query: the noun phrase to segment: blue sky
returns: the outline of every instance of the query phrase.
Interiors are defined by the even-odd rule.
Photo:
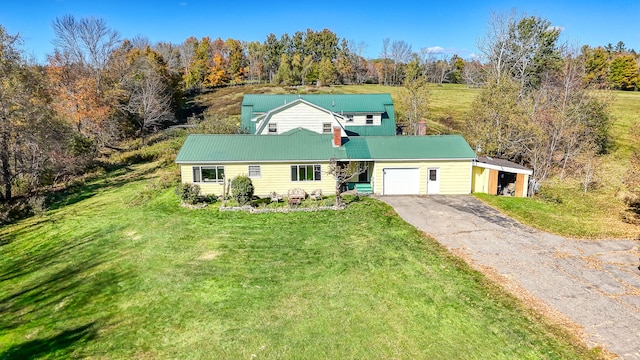
[[[507,13],[513,9],[520,13],[546,18],[554,25],[562,28],[562,40],[577,46],[585,44],[594,46],[623,41],[627,47],[640,51],[640,0],[496,1],[423,1],[419,4],[414,1],[399,0],[382,2],[349,0],[290,1],[146,0],[5,0],[0,9],[0,22],[10,34],[19,33],[24,39],[24,51],[42,63],[53,49],[51,21],[66,14],[77,17],[97,17],[105,19],[108,25],[126,38],[142,35],[148,37],[151,42],[164,41],[180,43],[190,36],[200,38],[204,36],[263,42],[269,33],[291,35],[297,31],[331,29],[338,37],[366,44],[364,56],[370,58],[379,57],[383,39],[402,40],[410,44],[415,52],[424,48],[437,48],[448,54],[456,53],[467,59],[477,53],[477,40],[483,36],[492,12]]]

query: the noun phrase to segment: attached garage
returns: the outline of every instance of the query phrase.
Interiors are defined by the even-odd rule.
[[[416,195],[420,194],[420,168],[383,168],[383,195]]]

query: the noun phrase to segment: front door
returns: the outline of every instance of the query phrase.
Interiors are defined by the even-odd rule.
[[[440,192],[440,181],[439,168],[428,168],[427,171],[427,194],[439,194]]]

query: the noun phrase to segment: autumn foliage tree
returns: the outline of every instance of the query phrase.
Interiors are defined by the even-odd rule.
[[[51,111],[51,95],[48,90],[47,82],[41,68],[27,63],[22,55],[20,48],[21,40],[17,35],[10,35],[0,25],[0,88],[0,200],[7,202],[12,201],[14,194],[14,187],[18,187],[24,194],[32,191],[39,186],[47,184],[62,170],[55,154],[61,155],[66,153],[68,148],[69,130]]]

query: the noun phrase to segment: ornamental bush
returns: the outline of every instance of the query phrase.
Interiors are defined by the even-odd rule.
[[[254,193],[254,187],[249,177],[245,175],[240,175],[232,179],[230,186],[231,193],[233,199],[237,201],[240,206],[246,205],[250,202],[253,197]]]
[[[182,183],[177,186],[175,191],[176,195],[180,198],[182,202],[193,205],[197,204],[200,200],[200,186],[196,184],[188,183]]]

